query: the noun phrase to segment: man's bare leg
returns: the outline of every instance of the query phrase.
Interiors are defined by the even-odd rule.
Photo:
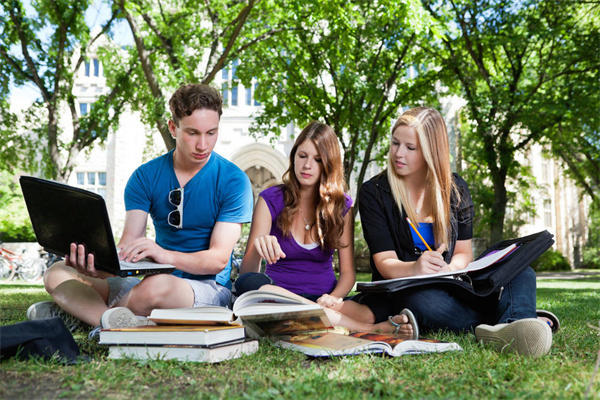
[[[74,316],[84,322],[92,326],[96,326],[100,325],[100,319],[102,315],[108,308],[107,304],[109,291],[108,282],[103,279],[92,278],[78,273],[72,268],[64,264],[64,262],[57,262],[50,267],[44,275],[44,283],[46,290],[63,310]]]
[[[177,308],[192,307],[194,303],[194,293],[192,287],[184,280],[175,276],[166,274],[159,274],[146,277],[118,302],[117,306],[128,307],[135,315],[144,316],[148,316],[153,309]]]

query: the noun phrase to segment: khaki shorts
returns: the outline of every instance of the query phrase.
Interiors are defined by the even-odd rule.
[[[194,302],[193,306],[212,305],[221,306],[231,308],[231,294],[230,290],[212,280],[198,280],[184,279],[190,286],[194,293]],[[142,281],[136,277],[109,277],[107,279],[109,286],[108,308],[112,307],[135,286]]]

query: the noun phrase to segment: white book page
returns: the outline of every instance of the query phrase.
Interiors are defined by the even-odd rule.
[[[446,277],[451,278],[457,275],[461,275],[465,273],[483,269],[497,262],[511,253],[519,246],[515,242],[513,244],[503,249],[496,252],[493,252],[478,260],[476,260],[468,264],[466,268],[459,270],[438,273],[436,274],[425,274],[385,280],[376,281],[362,284],[367,287],[374,287],[388,283],[402,280],[441,277]]]

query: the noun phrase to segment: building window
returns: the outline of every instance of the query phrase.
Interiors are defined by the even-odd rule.
[[[87,114],[89,109],[89,104],[87,103],[80,103],[80,116],[83,116]]]
[[[100,194],[104,199],[106,195],[106,172],[76,172],[77,180],[77,185],[89,191],[94,192]]]
[[[550,174],[549,176],[550,165],[549,160],[544,159],[543,158],[541,168],[542,166],[542,183],[546,183],[549,184],[550,182]]]
[[[93,59],[94,71],[94,75],[95,77],[99,77],[99,71],[100,67],[99,60],[96,58]]]
[[[238,91],[239,83],[237,80],[236,71],[239,64],[239,60],[232,60],[231,67],[231,81],[230,79],[229,68],[223,68],[222,73],[222,89],[223,101],[226,106],[230,99],[230,106],[238,106],[239,102],[239,89]]]
[[[543,205],[544,211],[543,209],[544,215],[544,223],[546,227],[552,227],[552,203],[550,199],[546,199],[543,201]]]
[[[233,106],[237,106],[238,104],[238,87],[234,82],[234,86],[232,86],[231,93],[231,105]]]
[[[84,71],[85,76],[90,76],[90,72],[91,66],[89,61],[85,61],[84,65],[85,67],[85,73]]]
[[[246,100],[245,105],[250,106],[252,105],[252,89],[250,88],[246,88],[246,97],[245,95]]]

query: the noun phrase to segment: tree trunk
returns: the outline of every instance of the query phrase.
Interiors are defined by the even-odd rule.
[[[503,235],[504,221],[507,201],[506,176],[498,175],[500,176],[492,176],[494,184],[494,199],[491,210],[490,227],[490,245],[492,245],[502,240],[503,240]]]

